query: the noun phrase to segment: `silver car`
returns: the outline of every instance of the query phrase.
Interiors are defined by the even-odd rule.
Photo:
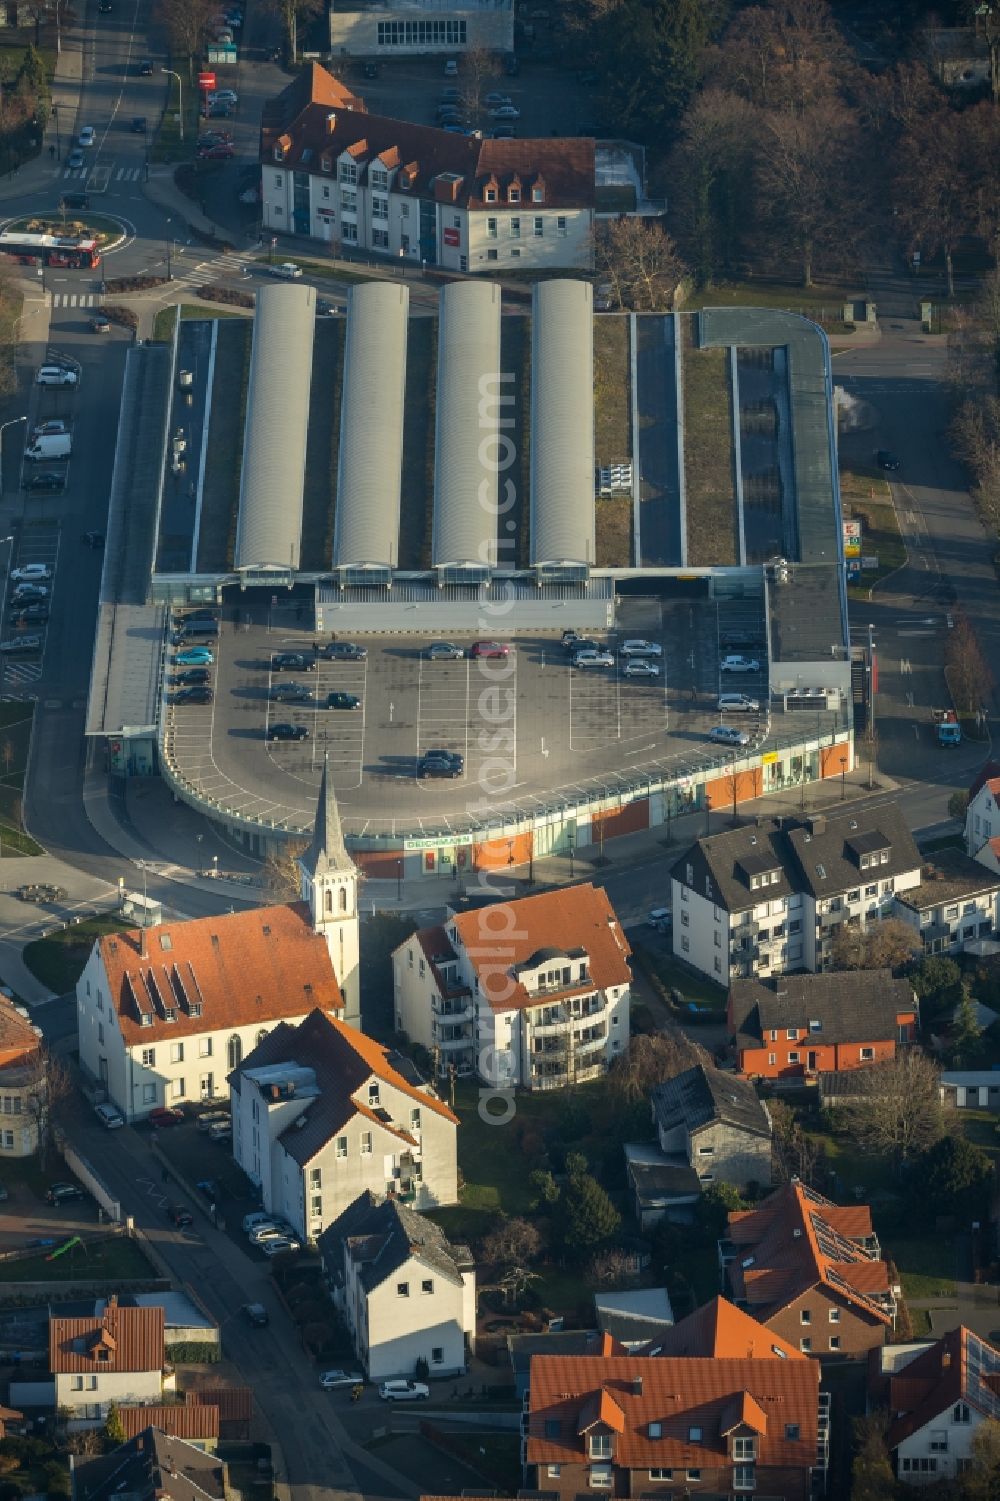
[[[446,642],[434,642],[426,649],[425,656],[431,660],[452,660],[463,659],[465,654],[462,648],[452,643]]]

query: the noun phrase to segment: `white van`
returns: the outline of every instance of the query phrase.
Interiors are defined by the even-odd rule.
[[[68,458],[72,451],[72,437],[69,433],[39,434],[25,451],[24,458],[30,462],[46,461]]]
[[[56,386],[76,385],[78,381],[78,372],[65,366],[51,365],[42,365],[36,375],[36,384]]]

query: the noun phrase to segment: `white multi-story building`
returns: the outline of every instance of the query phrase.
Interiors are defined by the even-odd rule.
[[[588,883],[450,915],[442,926],[419,930],[393,953],[396,1027],[434,1054],[438,1075],[476,1073],[486,1083],[550,1090],[600,1076],[628,1046],[630,998],[629,944],[604,891]]]
[[[886,1442],[900,1481],[916,1486],[961,1477],[972,1463],[974,1435],[985,1421],[1000,1421],[1000,1349],[962,1325],[927,1347],[901,1351],[901,1359],[894,1363],[886,1394],[891,1417]]]
[[[284,1023],[273,1029],[230,1076],[234,1157],[260,1190],[265,1211],[287,1218],[302,1239],[314,1240],[365,1191],[396,1198],[419,1209],[457,1203],[457,1117],[426,1085],[409,1061],[318,1009],[296,1027]]]
[[[398,1198],[380,1199],[368,1192],[351,1205],[320,1237],[319,1247],[332,1296],[348,1327],[357,1357],[373,1383],[396,1377],[414,1377],[417,1361],[424,1360],[431,1376],[454,1376],[466,1368],[468,1351],[474,1344],[476,1313],[475,1267],[468,1247],[450,1244],[440,1227],[400,1203]]]
[[[261,137],[261,200],[264,231],[316,239],[336,248],[366,250],[407,262],[462,272],[500,274],[505,270],[588,269],[593,265],[593,230],[596,192],[594,141],[586,138],[484,139],[367,113],[364,104],[315,63],[264,109]]]
[[[897,899],[921,884],[921,857],[900,811],[890,804],[835,817],[768,819],[697,840],[671,868],[674,955],[726,987],[735,979],[800,970],[820,971],[830,967],[834,930],[849,921],[860,926],[897,914]]]
[[[1000,773],[1000,769],[995,762],[990,762],[971,785],[966,813],[964,834],[967,854],[994,872],[1000,872]]]
[[[357,0],[343,4],[336,0],[329,6],[330,54],[332,58],[363,57],[391,59],[438,54],[451,57],[473,50],[509,52],[513,49],[514,0],[468,0],[463,4],[437,0]]]
[[[38,1035],[29,1020],[22,1016],[11,1000],[0,996],[0,1113],[3,1117],[0,1127],[0,1158],[25,1157],[37,1151],[41,1130],[47,1126],[48,1104],[48,1083]]]
[[[152,1109],[226,1097],[228,1075],[277,1023],[301,1021],[317,1007],[359,1024],[357,874],[344,846],[335,799],[324,768],[314,838],[300,860],[304,901],[105,935],[97,940],[76,987],[80,1064],[130,1122],[147,1116]]]
[[[49,1362],[54,1384],[54,1404],[57,1411],[67,1409],[75,1426],[96,1426],[107,1418],[109,1404],[160,1402],[165,1391],[174,1389],[174,1373],[164,1373],[164,1307],[121,1307],[113,1295],[98,1315],[79,1317],[51,1317],[49,1323]]]
[[[971,858],[960,851],[946,849],[935,852],[924,865],[920,884],[897,898],[895,914],[918,931],[925,954],[957,954],[965,951],[976,952],[978,946],[985,943],[992,952],[998,923],[998,900],[1000,896],[1000,871],[986,862]]]

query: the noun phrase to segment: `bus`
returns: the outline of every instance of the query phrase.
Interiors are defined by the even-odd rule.
[[[1,231],[0,236],[0,255],[31,265],[92,269],[100,265],[100,249],[95,238],[84,236],[60,236],[23,232]]]

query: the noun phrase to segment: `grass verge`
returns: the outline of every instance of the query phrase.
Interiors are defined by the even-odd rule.
[[[885,1251],[897,1267],[904,1296],[909,1304],[915,1298],[955,1297],[956,1291],[954,1251],[949,1238],[931,1234],[923,1237],[906,1238],[893,1235]]]
[[[529,555],[530,438],[531,322],[530,317],[506,317],[501,322],[501,373],[514,376],[513,382],[505,381],[502,388],[504,402],[511,394],[514,399],[512,408],[505,404],[502,409],[505,421],[513,420],[513,427],[507,429],[514,447],[515,463],[502,477],[501,498],[508,482],[514,484],[514,499],[498,537],[498,562],[501,567],[527,566]]]
[[[242,311],[209,304],[185,304],[172,304],[159,310],[154,317],[152,339],[156,342],[169,342],[173,335],[174,324],[177,314],[175,310],[179,307],[179,313],[182,320],[193,319],[212,320],[252,318],[252,315]]]
[[[435,318],[410,319],[407,337],[404,421],[400,506],[399,554],[399,568],[429,568],[431,559],[434,470],[434,433],[437,339],[437,324]]]
[[[629,319],[627,315],[609,315],[596,318],[594,324],[595,459],[597,466],[626,462],[631,458]]]
[[[693,345],[694,319],[681,318],[685,473],[688,563],[694,566],[705,564],[735,564],[738,560],[738,519],[733,487],[731,393],[727,370],[727,352],[722,349],[697,350]]]
[[[862,556],[878,555],[878,568],[863,571],[858,582],[850,586],[849,593],[854,598],[866,597],[869,590],[906,561],[906,548],[901,535],[889,484],[878,471],[867,472],[841,471],[840,482],[844,519],[862,521]]]
[[[687,969],[670,955],[645,945],[633,934],[630,941],[644,968],[653,975],[668,992],[676,988],[687,1001],[696,1003],[700,1009],[709,1009],[724,1014],[727,1001],[727,992],[723,987],[715,985],[706,977]]]
[[[123,930],[128,926],[115,917],[109,916],[88,920],[27,944],[22,952],[23,961],[34,976],[56,994],[64,994],[73,989],[89,957],[95,940],[103,934]]]
[[[154,1279],[157,1274],[137,1243],[124,1235],[90,1242],[82,1241],[54,1260],[47,1260],[49,1252],[23,1259],[0,1262],[0,1282],[55,1282],[80,1279],[93,1280],[135,1280]],[[64,1244],[72,1237],[68,1236],[60,1243]]]
[[[241,319],[221,324],[218,330],[208,449],[198,548],[198,569],[202,572],[220,572],[231,568],[239,497],[241,458],[252,335],[251,320]]]
[[[760,282],[756,280],[748,283],[735,283],[713,287],[697,293],[684,303],[684,312],[693,312],[708,307],[752,306],[773,307],[801,314],[819,323],[830,331],[846,331],[847,327],[843,321],[843,305],[848,298],[841,289],[823,285],[806,288],[789,284]]]
[[[339,401],[334,399],[341,382],[345,333],[343,322],[327,319],[316,321],[313,355],[308,436],[304,483],[301,558],[300,567],[310,571],[322,571],[331,567],[339,439]]]
[[[601,567],[629,567],[632,562],[633,534],[632,528],[633,514],[633,504],[631,495],[618,495],[611,497],[599,498],[596,502],[595,535],[596,541],[596,566]]]
[[[23,790],[29,752],[34,709],[32,704],[13,702],[0,705],[0,857],[30,856],[42,854],[42,850],[23,829]]]

